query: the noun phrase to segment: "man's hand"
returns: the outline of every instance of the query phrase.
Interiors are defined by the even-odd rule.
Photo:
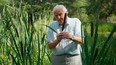
[[[67,32],[62,32],[58,34],[57,38],[60,38],[60,40],[63,39],[71,39],[72,37],[72,35]]]
[[[58,38],[59,36],[60,40],[63,39],[69,39],[76,42],[80,44],[83,44],[84,42],[82,37],[78,36],[74,36],[70,34],[67,32],[62,32],[58,34]]]

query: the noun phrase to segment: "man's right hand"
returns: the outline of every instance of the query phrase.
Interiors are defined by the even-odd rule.
[[[57,35],[57,40],[60,42],[62,39],[62,37],[60,33]]]

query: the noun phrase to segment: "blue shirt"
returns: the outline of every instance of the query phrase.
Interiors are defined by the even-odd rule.
[[[60,43],[58,43],[56,47],[53,49],[53,53],[54,55],[69,54],[73,55],[74,54],[80,54],[81,50],[81,48],[80,44],[77,43],[69,39],[62,39]],[[66,32],[67,32],[72,35],[75,36],[82,36],[81,33],[81,23],[79,19],[77,18],[67,18],[67,22],[66,23],[63,31]],[[48,42],[55,40],[58,33],[62,32],[62,26],[56,21],[52,21],[54,22],[51,22],[49,26],[52,28],[56,31],[57,31],[57,33],[52,30],[49,28],[48,31]]]

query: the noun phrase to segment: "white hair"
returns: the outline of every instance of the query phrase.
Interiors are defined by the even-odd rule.
[[[66,13],[68,13],[66,7],[63,5],[57,5],[53,8],[53,12],[54,12],[59,9],[61,9]]]

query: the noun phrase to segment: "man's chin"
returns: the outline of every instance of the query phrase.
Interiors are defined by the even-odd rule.
[[[59,24],[63,24],[63,22],[59,22]]]

